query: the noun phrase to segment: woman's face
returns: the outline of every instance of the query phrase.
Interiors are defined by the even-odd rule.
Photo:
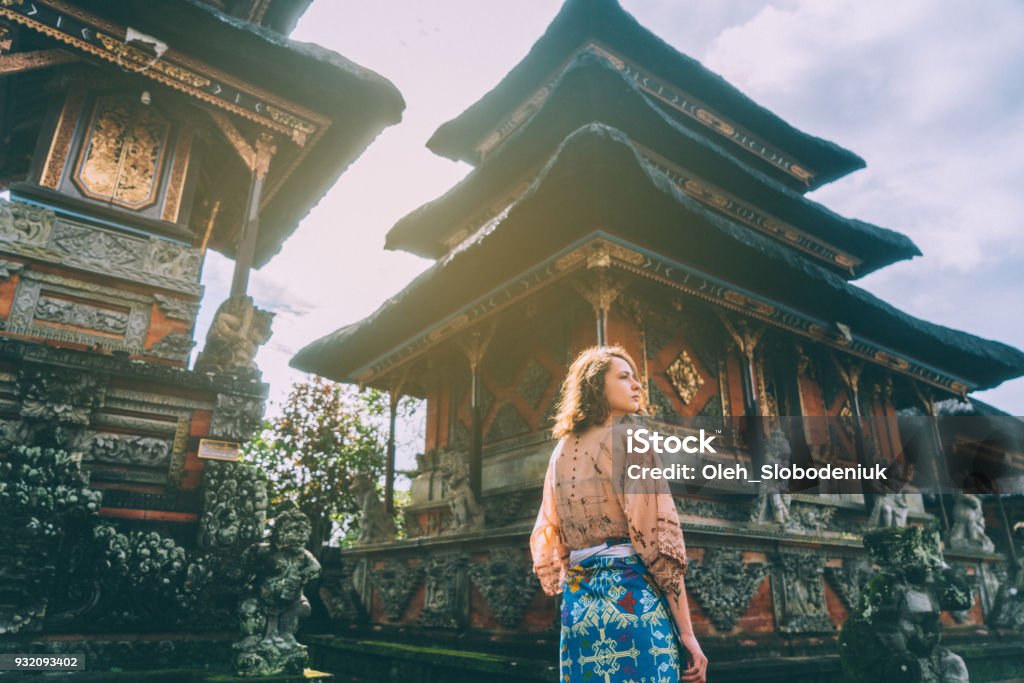
[[[642,387],[629,363],[618,356],[612,358],[611,365],[605,375],[605,396],[609,404],[612,416],[620,416],[637,412],[640,408]]]

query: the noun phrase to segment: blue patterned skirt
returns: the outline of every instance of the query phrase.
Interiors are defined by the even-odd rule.
[[[595,683],[679,683],[680,651],[675,625],[663,594],[653,582],[638,555],[622,557],[592,557],[570,568],[562,595],[560,650],[560,680],[564,683],[591,681]]]

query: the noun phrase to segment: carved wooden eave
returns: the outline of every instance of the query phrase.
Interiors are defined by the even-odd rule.
[[[372,385],[445,342],[485,325],[497,315],[551,285],[578,271],[585,271],[595,255],[600,255],[611,269],[655,282],[718,307],[817,342],[853,358],[863,360],[917,380],[952,394],[961,395],[975,388],[967,380],[939,370],[854,333],[849,341],[828,322],[767,299],[693,267],[654,253],[619,237],[599,230],[562,250],[511,280],[477,298],[411,338],[403,344],[352,370],[346,378],[365,385]],[[297,367],[308,368],[308,363],[300,360]]]
[[[0,53],[0,77],[74,62],[80,60],[77,55],[59,48],[36,50],[6,54]]]
[[[129,44],[126,38],[127,28],[102,19],[60,0],[14,0],[0,5],[0,15],[92,56],[184,93],[191,97],[255,122],[262,126],[287,136],[303,147],[316,141],[331,123],[329,119],[300,105],[286,100],[169,47],[159,56]]]
[[[622,56],[599,40],[588,40],[568,56],[522,104],[484,136],[474,149],[481,162],[493,153],[542,106],[551,93],[560,73],[576,58],[584,54],[592,55],[605,61],[632,80],[645,92],[705,129],[713,138],[752,155],[791,177],[795,181],[808,187],[814,185],[818,172],[702,102],[694,96],[658,77]]]
[[[0,15],[93,57],[178,91],[195,101],[248,121],[292,141],[296,148],[284,167],[272,177],[261,199],[261,208],[266,206],[292,173],[302,162],[331,125],[329,118],[245,81],[170,47],[160,56],[127,42],[127,28],[102,19],[60,0],[34,0],[0,6]],[[227,138],[234,147],[235,140]]]
[[[551,86],[554,90],[527,121],[516,128],[514,141],[503,145],[449,192],[401,218],[388,233],[386,246],[434,258],[442,257],[502,214],[542,172],[556,142],[597,120],[628,137],[633,150],[648,171],[664,176],[681,193],[754,234],[768,238],[806,260],[850,280],[896,261],[921,254],[909,239],[899,233],[839,215],[783,185],[756,167],[724,153],[720,144],[686,126],[663,110],[632,80],[590,53],[574,61]]]
[[[60,0],[6,0],[0,3],[0,24],[6,22],[31,36],[33,53],[51,63],[73,59],[137,78],[136,88],[147,82],[154,84],[154,98],[164,87],[182,99],[221,118],[208,128],[219,131],[216,152],[240,150],[239,139],[255,150],[261,135],[272,135],[276,147],[260,196],[259,207],[267,228],[259,233],[254,265],[263,265],[338,177],[384,127],[398,121],[404,103],[391,82],[320,47],[298,43],[200,4],[155,0],[151,3],[98,3],[86,7]],[[237,228],[242,219],[239,203],[199,193],[188,221],[198,240],[209,233],[208,245],[234,257]],[[11,54],[11,69],[30,59]],[[233,169],[220,168],[217,174],[238,175]],[[244,168],[253,168],[253,162],[242,154]],[[231,192],[246,193],[235,186]]]

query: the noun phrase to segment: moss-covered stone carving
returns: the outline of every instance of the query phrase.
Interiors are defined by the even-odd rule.
[[[306,647],[297,642],[294,635],[301,619],[311,614],[310,603],[303,593],[304,584],[320,576],[320,564],[304,546],[308,542],[311,530],[309,519],[298,510],[288,510],[277,519],[269,541],[251,546],[243,553],[243,564],[248,572],[248,592],[239,605],[239,619],[242,638],[234,644],[236,673],[243,676],[260,676],[281,673],[302,673],[307,660]]]
[[[98,512],[101,502],[101,493],[88,489],[88,475],[81,470],[79,459],[62,450],[21,445],[11,448],[0,462],[0,536],[3,540],[3,548],[0,552],[0,634],[39,630],[46,613],[57,554],[62,540],[71,528],[85,523]]]
[[[865,534],[864,543],[871,559],[880,568],[861,592],[858,607],[843,626],[839,641],[840,655],[845,678],[849,682],[874,681],[954,683],[969,680],[963,659],[940,644],[940,611],[945,610],[965,610],[971,606],[971,594],[968,586],[944,562],[940,552],[938,534],[934,530],[911,527],[876,529]]]

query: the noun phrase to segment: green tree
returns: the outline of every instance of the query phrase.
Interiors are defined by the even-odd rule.
[[[263,470],[270,484],[271,514],[275,515],[286,508],[295,506],[310,518],[312,525],[310,549],[319,555],[322,544],[330,539],[334,521],[338,522],[348,538],[358,529],[358,504],[351,492],[352,479],[362,472],[379,482],[384,473],[387,441],[389,397],[387,393],[372,389],[360,392],[354,387],[317,378],[294,384],[280,415],[266,422],[262,433],[247,444],[242,459]],[[414,408],[412,399],[399,402],[399,414],[406,417]]]

